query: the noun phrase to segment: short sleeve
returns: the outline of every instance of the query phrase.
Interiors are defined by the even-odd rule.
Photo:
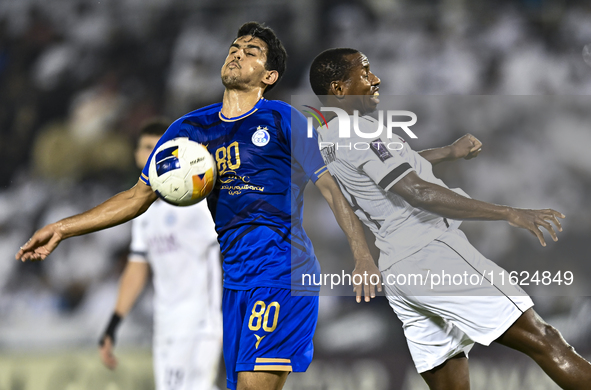
[[[147,262],[147,255],[148,249],[146,240],[143,229],[141,228],[143,219],[141,215],[139,218],[132,220],[132,238],[130,246],[130,252],[128,257],[128,261],[135,262]]]
[[[188,137],[189,133],[181,127],[181,120],[177,120],[172,124],[162,136],[159,140],[157,144],[154,148],[147,161],[141,173],[140,178],[146,185],[150,186],[149,177],[149,169],[150,163],[156,150],[164,143],[170,140],[180,137]]]
[[[397,151],[388,149],[387,144],[379,138],[370,142],[368,148],[361,153],[359,150],[354,151],[358,161],[357,165],[380,187],[384,190],[387,191],[395,184],[410,172],[414,170],[411,166]]]
[[[291,143],[292,158],[303,170],[307,176],[315,183],[323,174],[327,172],[327,168],[324,162],[319,149],[317,135],[316,131],[313,131],[310,137],[308,137],[307,125],[307,121],[304,115],[292,108],[291,121],[287,120],[283,120],[286,134]]]

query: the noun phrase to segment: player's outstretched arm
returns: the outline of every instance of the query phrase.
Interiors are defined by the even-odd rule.
[[[554,223],[559,231],[563,231],[558,218],[565,218],[563,214],[551,209],[538,210],[520,209],[498,205],[464,197],[442,186],[424,181],[414,171],[409,173],[392,187],[390,191],[402,196],[411,206],[423,209],[447,218],[461,220],[505,220],[513,226],[527,229],[538,238],[542,246],[546,246],[543,234],[539,227],[544,227],[550,234],[553,240],[557,242],[557,235],[550,221]]]
[[[377,291],[382,291],[380,280],[380,273],[369,250],[365,237],[362,224],[357,217],[342,194],[337,184],[330,174],[326,173],[319,178],[315,183],[321,193],[327,201],[336,218],[339,225],[347,237],[350,246],[355,260],[355,268],[353,272],[353,276],[359,274],[364,283],[355,285],[354,289],[357,302],[361,302],[361,296],[363,295],[366,302],[375,297],[376,285],[370,281],[377,282]]]
[[[450,145],[444,147],[424,150],[419,152],[421,156],[429,161],[433,165],[446,161],[454,161],[461,158],[468,159],[466,160],[476,157],[481,151],[482,143],[477,138],[470,134],[466,134]]]
[[[57,246],[63,239],[104,229],[120,224],[130,220],[141,214],[157,199],[157,195],[152,191],[150,187],[140,180],[135,186],[112,197],[103,203],[85,212],[45,226],[34,233],[27,243],[20,248],[15,257],[23,261],[44,260]]]
[[[113,353],[113,349],[116,341],[116,333],[119,323],[130,311],[144,287],[147,281],[149,272],[149,266],[147,262],[128,261],[120,280],[118,297],[114,312],[109,323],[102,335],[99,342],[99,353],[101,360],[105,366],[113,371],[117,366],[118,362]]]

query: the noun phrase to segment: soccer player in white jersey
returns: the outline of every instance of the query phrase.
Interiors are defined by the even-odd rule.
[[[153,353],[156,390],[176,390],[213,389],[222,347],[221,282],[221,256],[213,221],[205,201],[190,207],[175,207],[158,199],[147,212],[132,221],[132,241],[128,261],[120,281],[119,293],[113,315],[100,341],[100,358],[107,367],[115,369],[118,363],[112,351],[115,340],[115,331],[121,319],[128,314],[146,283],[151,268],[155,293],[154,300],[154,338]],[[135,154],[136,165],[143,168],[151,152],[168,127],[167,122],[153,121],[142,127]]]
[[[506,272],[478,252],[457,228],[460,220],[504,220],[514,226],[529,230],[546,246],[540,227],[546,228],[555,242],[557,238],[552,222],[562,231],[558,218],[565,218],[562,214],[551,209],[539,210],[518,209],[470,199],[466,194],[453,192],[432,174],[432,165],[444,161],[475,157],[480,151],[481,143],[471,135],[464,136],[450,146],[416,153],[403,139],[361,138],[352,130],[350,139],[339,139],[339,117],[327,118],[329,124],[318,128],[318,140],[329,171],[337,180],[357,215],[373,231],[380,254],[379,263],[390,305],[401,320],[411,354],[418,371],[432,390],[470,388],[467,352],[475,342],[488,346],[494,341],[527,354],[563,389],[591,389],[591,365],[568,345],[557,330],[543,321],[532,309],[533,301],[517,286],[486,283],[474,286],[463,283],[442,287],[435,293],[419,283],[400,285],[388,282],[398,275],[438,273],[480,275],[485,271]],[[380,79],[372,73],[367,57],[355,49],[330,49],[318,55],[311,66],[310,77],[312,88],[324,106],[341,108],[350,116],[357,110],[361,116],[376,110]],[[376,133],[377,122],[366,116],[358,121],[360,132]],[[339,143],[365,143],[367,148],[334,147]]]

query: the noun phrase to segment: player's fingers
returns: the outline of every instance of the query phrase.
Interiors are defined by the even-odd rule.
[[[561,233],[562,230],[562,226],[556,215],[552,214],[550,215],[544,216],[544,219],[552,222]]]
[[[564,219],[565,217],[565,215],[555,210],[550,209],[546,210],[550,213],[551,217],[551,219],[553,222],[557,227],[559,231],[562,231],[562,227],[561,223],[558,218]],[[549,218],[544,218],[547,219]]]
[[[99,356],[101,360],[101,361],[105,366],[109,366],[109,359],[108,354],[104,345],[104,343],[102,347],[99,347]]]
[[[540,241],[541,245],[545,247],[546,245],[542,232],[534,225],[534,227],[529,229],[538,239]]]
[[[553,241],[557,241],[558,239],[556,232],[554,230],[552,225],[548,222],[542,219],[537,221],[537,225],[540,226],[544,227],[550,234],[553,240]]]
[[[467,160],[477,157],[480,153],[481,152],[481,148],[480,148],[475,151],[469,153],[465,158]]]
[[[355,292],[356,298],[356,302],[359,303],[361,302],[362,288],[363,287],[359,284],[354,286],[353,291]]]
[[[23,255],[25,255],[29,250],[35,241],[33,241],[33,238],[31,238],[24,244],[19,249],[19,250],[16,255],[15,254],[16,259],[22,259]]]
[[[38,242],[35,236],[33,236],[20,248],[24,250],[26,250],[25,251],[29,249]]]
[[[371,298],[375,298],[376,294],[375,292],[376,286],[372,283],[370,283],[369,288],[369,293]]]
[[[565,217],[565,215],[564,214],[559,212],[555,210],[551,210],[553,214],[554,214],[558,217],[564,219]]]
[[[471,135],[471,140],[473,144],[472,152],[473,151],[479,149],[482,147],[482,142],[475,137]]]
[[[32,261],[31,259],[32,255],[30,252],[25,252],[20,258],[21,262]]]

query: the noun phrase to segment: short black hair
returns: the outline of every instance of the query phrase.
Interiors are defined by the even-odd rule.
[[[153,118],[148,120],[141,125],[138,137],[138,140],[141,136],[148,135],[161,137],[166,131],[170,125],[170,121],[168,119],[160,117],[156,117],[158,118]]]
[[[353,65],[343,58],[348,55],[359,53],[358,50],[350,48],[333,48],[324,51],[317,56],[313,61],[310,69],[310,73],[309,77],[311,86],[315,94],[319,96],[324,95],[328,95],[331,82],[336,81],[342,81],[348,78],[351,69]]]
[[[236,39],[245,36],[249,35],[253,37],[261,39],[267,46],[265,69],[268,70],[276,70],[278,73],[278,78],[276,82],[266,87],[265,92],[270,90],[278,83],[285,72],[286,69],[287,55],[286,51],[283,45],[272,29],[260,23],[252,21],[244,24],[239,28]]]

